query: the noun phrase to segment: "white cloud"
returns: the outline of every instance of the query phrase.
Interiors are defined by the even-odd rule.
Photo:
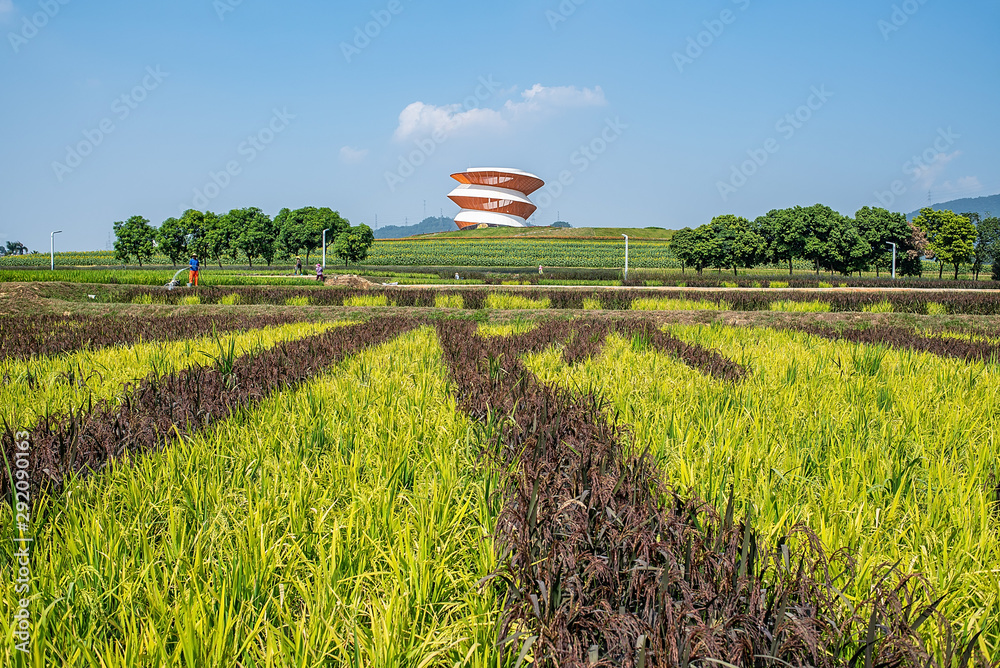
[[[934,185],[936,181],[943,173],[948,164],[961,155],[961,151],[955,151],[951,154],[939,153],[934,160],[927,164],[921,164],[914,169],[914,179],[920,183],[921,189],[929,189]]]
[[[971,195],[983,191],[983,186],[977,177],[973,176],[968,176],[957,179],[954,183],[949,180],[938,186],[934,189],[940,194],[959,195]]]
[[[340,149],[340,155],[341,161],[347,164],[356,164],[364,161],[370,151],[367,149],[359,149],[349,146],[345,146]]]
[[[598,106],[602,106],[607,103],[602,89],[598,86],[592,89],[567,86],[559,87],[547,87],[536,84],[520,94],[521,100],[507,100],[500,109],[483,108],[457,104],[439,106],[416,102],[409,105],[400,113],[398,126],[394,134],[395,139],[400,141],[432,135],[436,133],[447,135],[460,130],[498,130],[506,128],[512,123],[526,118],[543,116],[564,109]]]
[[[428,105],[422,102],[413,102],[400,113],[398,126],[395,132],[395,139],[402,141],[408,139],[440,133],[448,134],[460,129],[479,128],[503,128],[506,123],[501,113],[495,110],[476,108],[466,110],[459,104],[442,106]]]
[[[8,14],[14,11],[14,8],[12,0],[0,0],[0,15]]]
[[[536,83],[532,88],[521,92],[522,102],[507,101],[503,107],[515,114],[536,113],[556,110],[562,108],[574,108],[606,105],[606,99],[600,85],[591,90],[587,88],[579,89],[572,87],[546,87]]]

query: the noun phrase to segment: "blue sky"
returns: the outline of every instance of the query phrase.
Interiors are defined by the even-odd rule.
[[[448,174],[473,166],[515,167],[536,173],[550,184],[532,198],[541,206],[532,223],[549,224],[559,216],[577,226],[696,226],[723,212],[755,217],[773,208],[822,202],[846,213],[879,201],[906,213],[927,202],[1000,193],[1000,137],[997,132],[1000,5],[992,1],[897,0],[672,2],[588,0],[478,2],[398,0],[267,2],[263,0],[175,0],[171,2],[52,0],[0,0],[0,76],[3,82],[0,241],[18,239],[33,249],[46,250],[49,230],[63,229],[58,247],[77,250],[104,249],[114,221],[139,213],[157,224],[189,207],[218,211],[254,205],[274,216],[281,207],[330,206],[355,223],[399,224],[458,209],[445,197],[454,185]]]

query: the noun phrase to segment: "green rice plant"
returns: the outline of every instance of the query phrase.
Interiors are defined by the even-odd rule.
[[[752,283],[752,287],[755,288],[762,288],[763,284],[759,281],[753,281]]]
[[[495,293],[491,293],[486,300],[486,308],[493,310],[515,310],[538,309],[548,309],[551,304],[551,300],[547,298],[536,300],[523,296],[504,293],[499,294]]]
[[[359,295],[344,299],[344,306],[355,307],[385,307],[390,304],[386,295]]]
[[[828,282],[820,281],[818,284],[818,288],[832,288],[834,284]]]
[[[778,289],[783,289],[789,287],[789,283],[784,281],[770,281],[769,284],[769,288]]]
[[[632,310],[649,311],[661,311],[718,310],[729,310],[730,305],[724,301],[715,302],[707,299],[703,300],[658,298],[641,298],[635,300],[631,305]]]
[[[927,315],[944,315],[948,314],[948,310],[946,305],[940,303],[934,302],[928,302],[926,306],[927,310]]]
[[[464,308],[464,301],[462,295],[435,295],[435,308],[447,308],[460,309]]]
[[[6,419],[9,424],[29,429],[41,415],[69,412],[94,401],[119,399],[123,396],[129,383],[135,383],[151,374],[161,377],[190,366],[209,364],[222,348],[231,349],[233,355],[243,355],[253,350],[272,347],[278,343],[311,336],[344,323],[299,323],[284,326],[217,335],[210,332],[200,338],[170,342],[141,343],[130,346],[115,346],[94,350],[80,350],[61,355],[20,360],[9,359],[0,360],[0,377],[9,378],[11,382],[0,385],[0,418]]]
[[[238,293],[234,293],[224,296],[218,300],[218,304],[223,305],[227,305],[231,306],[240,304],[241,298]]]
[[[504,337],[519,334],[523,334],[533,330],[537,327],[536,321],[522,319],[519,317],[513,321],[505,323],[498,323],[480,324],[477,329],[478,335],[485,337]]]
[[[287,306],[296,306],[298,307],[309,306],[311,303],[310,297],[306,296],[298,296],[296,297],[291,297],[286,299],[284,303]]]
[[[676,287],[681,288],[687,287],[687,282],[685,281],[675,283]]]
[[[831,306],[829,303],[818,300],[809,301],[781,300],[781,301],[770,302],[769,311],[786,312],[831,312]]]
[[[869,593],[878,564],[903,563],[902,570],[922,573],[939,595],[948,594],[937,608],[958,624],[960,638],[969,639],[982,630],[978,645],[995,660],[1000,654],[1000,584],[994,568],[1000,561],[1000,526],[997,522],[997,484],[1000,474],[1000,394],[996,393],[998,369],[995,364],[963,361],[905,350],[822,339],[801,333],[748,327],[671,325],[668,332],[750,366],[754,372],[739,384],[714,381],[673,359],[618,336],[609,336],[602,355],[570,367],[555,348],[527,358],[526,365],[544,381],[566,388],[599,387],[609,415],[633,429],[632,443],[637,452],[648,448],[664,468],[669,483],[724,508],[733,485],[736,517],[752,511],[762,542],[772,546],[800,522],[817,532],[830,553],[845,547],[858,564],[859,580],[843,594],[852,600]]]
[[[882,300],[878,302],[863,306],[863,312],[872,313],[892,313],[894,310],[892,303],[887,300]]]
[[[147,294],[138,295],[132,299],[131,303],[136,304],[143,304],[148,305],[153,303],[152,293],[145,293]]]
[[[196,295],[190,295],[179,298],[178,303],[180,305],[201,305],[201,300],[200,296]]]
[[[735,282],[724,281],[720,283],[720,287],[727,288],[740,288],[739,284]]]
[[[496,649],[495,626],[500,607],[493,587],[478,586],[498,566],[490,537],[498,510],[494,474],[480,463],[476,431],[456,409],[432,330],[423,329],[338,364],[326,376],[263,401],[260,405],[148,457],[114,464],[88,480],[74,481],[56,513],[33,530],[32,593],[47,604],[32,620],[33,666],[58,656],[63,665],[89,665],[93,656],[109,668],[143,665],[257,666],[465,666],[498,668],[507,665]],[[0,564],[0,594],[8,611],[16,606],[10,546]],[[0,510],[0,527],[10,532],[15,515],[7,503]],[[1,663],[16,666],[12,641],[0,647]],[[9,639],[15,622],[7,613],[0,620],[0,631]]]
[[[599,299],[593,298],[584,298],[583,303],[583,310],[602,310],[602,305]]]

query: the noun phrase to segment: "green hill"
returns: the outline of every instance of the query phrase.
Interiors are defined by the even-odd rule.
[[[434,233],[447,231],[455,229],[455,224],[453,219],[444,217],[429,217],[414,225],[402,226],[389,225],[374,230],[374,235],[376,239],[394,239],[410,237],[416,235]]]
[[[966,198],[935,204],[930,207],[935,210],[949,210],[959,214],[966,213],[978,213],[982,219],[989,216],[1000,216],[1000,194],[995,195],[975,198]],[[919,210],[908,215],[910,219],[915,218],[920,213]]]

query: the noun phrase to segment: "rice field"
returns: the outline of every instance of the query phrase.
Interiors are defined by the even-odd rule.
[[[881,325],[851,332],[714,325],[656,325],[636,312],[616,318],[535,320],[530,313],[496,324],[465,319],[426,321],[375,315],[365,322],[278,323],[177,339],[62,343],[26,357],[2,340],[18,332],[0,326],[4,455],[0,582],[4,665],[179,666],[622,666],[783,665],[993,665],[1000,657],[1000,383],[995,331],[934,337]],[[487,309],[546,309],[524,295],[487,295]],[[438,309],[462,309],[462,295],[442,295]],[[779,302],[779,310],[811,310],[809,302]]]

